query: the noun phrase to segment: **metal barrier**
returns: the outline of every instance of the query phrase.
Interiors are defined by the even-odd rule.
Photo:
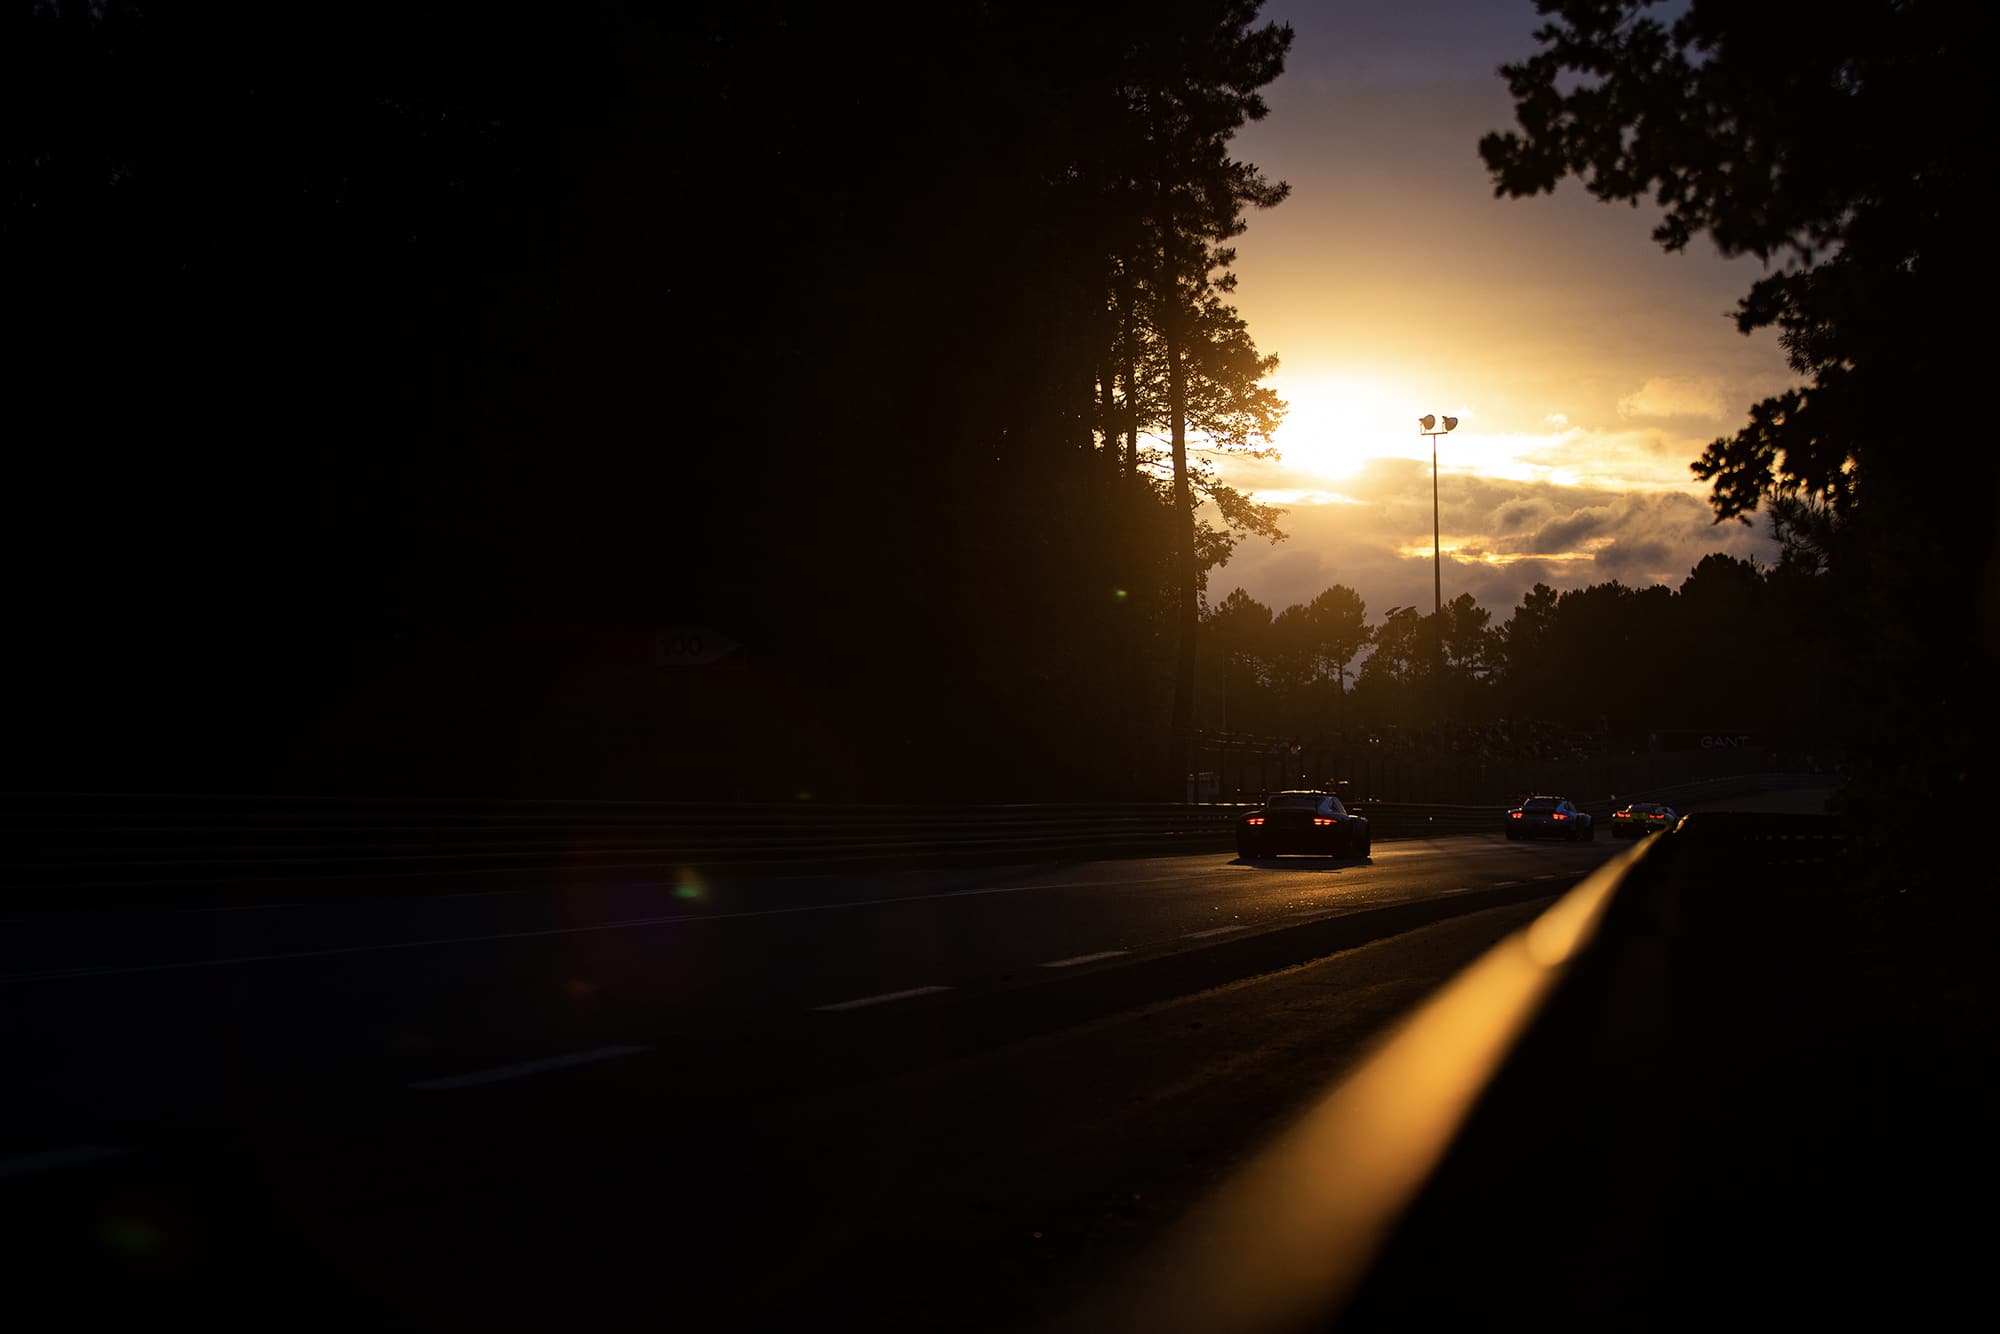
[[[981,860],[1227,846],[1235,814],[1229,808],[1137,805],[1096,806],[920,807],[611,802],[115,796],[17,797],[0,800],[9,886],[422,877],[517,871],[589,872],[688,866],[818,867],[953,858]]]
[[[972,805],[832,805],[808,802],[754,804],[576,800],[494,800],[292,796],[27,793],[0,796],[0,871],[9,890],[61,887],[381,880],[542,871],[569,874],[728,866],[782,870],[1154,854],[1229,849],[1236,819],[1250,806],[1159,803]],[[1374,839],[1398,839],[1500,831],[1501,809],[1492,806],[1363,803],[1353,808],[1369,818]],[[1603,801],[1583,805],[1602,818],[1610,807]],[[1711,795],[1743,779],[1709,787]]]
[[[1444,987],[1296,1125],[1186,1219],[1166,1241],[1072,1311],[1055,1328],[1104,1334],[1357,1334],[1499,1323],[1565,1331],[1850,1323],[1839,1316],[1911,1317],[1952,1284],[1976,1288],[1985,1250],[1965,1240],[1959,1220],[1986,1205],[1988,1184],[1954,1178],[1953,1164],[1989,1160],[1975,1029],[1953,1061],[1927,1049],[1936,1016],[1914,1011],[1894,1023],[1867,1008],[1866,979],[1883,965],[1849,957],[1878,936],[1885,893],[1858,876],[1837,818],[1709,812],[1627,850]]]

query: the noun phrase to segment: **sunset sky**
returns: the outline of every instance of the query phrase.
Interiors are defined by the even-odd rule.
[[[1672,256],[1651,240],[1652,211],[1596,202],[1574,183],[1536,200],[1496,199],[1476,146],[1482,133],[1514,127],[1512,103],[1496,67],[1535,50],[1533,0],[1268,0],[1263,15],[1296,30],[1285,74],[1266,91],[1271,114],[1236,137],[1236,154],[1293,187],[1284,205],[1253,215],[1239,246],[1237,303],[1261,349],[1281,359],[1272,383],[1291,404],[1277,462],[1223,461],[1226,478],[1285,509],[1286,542],[1247,541],[1209,581],[1212,602],[1239,586],[1277,610],[1338,582],[1359,590],[1373,622],[1398,603],[1431,608],[1431,456],[1416,419],[1429,412],[1462,419],[1438,449],[1445,600],[1469,590],[1500,624],[1537,580],[1561,589],[1606,581],[1676,586],[1708,551],[1770,558],[1763,526],[1712,525],[1705,489],[1687,470],[1710,439],[1736,431],[1752,403],[1795,382],[1773,334],[1739,335],[1729,315],[1759,271],[1756,260],[1722,261],[1704,239]]]

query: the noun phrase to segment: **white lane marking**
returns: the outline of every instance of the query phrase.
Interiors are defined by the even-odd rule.
[[[540,938],[645,927],[790,915],[1028,891],[1183,882],[1182,876],[1104,882],[1082,881],[955,891],[729,913],[664,915],[579,926],[451,937],[148,964],[88,966],[0,976],[0,986],[69,979],[122,976],[445,946]]]
[[[933,985],[913,988],[813,1007],[818,1012],[840,1012],[951,990],[948,986]]]
[[[1124,955],[1129,951],[1122,949],[1113,949],[1055,961],[1044,962],[1041,966],[1047,968],[1063,968],[1076,966]]]
[[[1218,936],[1248,929],[1247,925],[1232,925],[1185,933],[1183,939],[1197,939]]]
[[[124,1156],[135,1151],[130,1146],[78,1145],[0,1160],[0,1179],[19,1177]]]
[[[646,1052],[649,1048],[642,1046],[609,1046],[526,1062],[466,1074],[413,1082],[406,1087],[428,1091],[449,1090],[506,1081],[555,1070]]]

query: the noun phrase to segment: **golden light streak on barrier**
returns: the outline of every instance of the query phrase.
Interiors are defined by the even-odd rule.
[[[1055,1325],[1060,1334],[1123,1331],[1151,1334],[1283,1334],[1308,1328],[1324,1329],[1359,1287],[1398,1220],[1437,1167],[1481,1094],[1579,949],[1591,938],[1627,868],[1647,849],[1643,843],[1606,863],[1527,926],[1502,940],[1389,1033],[1374,1051],[1310,1112],[1179,1225],[1159,1247]]]

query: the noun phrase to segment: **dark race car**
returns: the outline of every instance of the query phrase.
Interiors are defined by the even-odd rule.
[[[1594,822],[1589,814],[1580,810],[1566,796],[1536,795],[1528,798],[1519,806],[1508,811],[1505,820],[1505,832],[1509,841],[1530,838],[1555,838],[1573,841],[1589,841],[1594,839]]]
[[[1634,802],[1612,813],[1610,829],[1614,836],[1635,838],[1671,829],[1679,817],[1672,807],[1657,803]]]
[[[1371,843],[1368,819],[1348,812],[1336,795],[1319,790],[1292,790],[1271,795],[1262,807],[1241,817],[1235,828],[1238,854],[1245,860],[1288,853],[1357,857],[1369,856]]]

